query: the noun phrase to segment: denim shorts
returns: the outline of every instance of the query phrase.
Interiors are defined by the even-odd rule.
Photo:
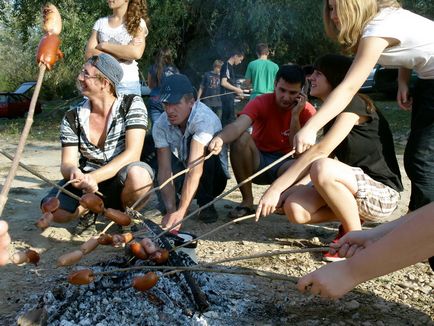
[[[134,166],[139,166],[145,169],[149,174],[152,180],[154,180],[154,171],[148,164],[140,161],[133,162],[123,167],[114,177],[99,183],[98,185],[98,189],[104,196],[103,198],[105,206],[116,209],[121,209],[122,205],[120,196],[125,184],[129,169]],[[62,192],[61,192],[58,197],[62,209],[72,213],[77,209],[79,202],[75,199]],[[58,188],[52,188],[48,193],[41,201],[41,206],[48,198],[56,196],[58,192]],[[64,188],[80,197],[83,195],[83,191],[72,186],[73,185],[69,185]],[[61,180],[57,185],[62,186],[68,181],[66,180]]]
[[[254,184],[263,185],[267,185],[272,184],[276,180],[278,176],[277,174],[280,167],[287,162],[295,160],[290,157],[275,165],[263,173],[254,178],[252,181]],[[287,154],[283,153],[277,153],[263,152],[259,151],[260,153],[260,161],[259,166],[255,172],[255,173],[259,171],[277,160]]]

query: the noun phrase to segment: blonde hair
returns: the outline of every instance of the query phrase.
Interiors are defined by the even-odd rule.
[[[323,15],[324,25],[326,33],[329,37],[338,41],[343,47],[345,51],[355,53],[357,50],[360,38],[365,27],[381,9],[389,7],[399,8],[400,6],[397,0],[335,0],[336,6],[335,10],[338,17],[340,25],[338,29],[330,18],[329,2],[328,0],[324,0]]]

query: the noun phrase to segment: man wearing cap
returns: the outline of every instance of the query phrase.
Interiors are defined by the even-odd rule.
[[[190,81],[185,75],[177,74],[168,77],[162,86],[160,93],[160,98],[163,104],[165,111],[156,122],[152,129],[158,160],[158,180],[160,184],[179,171],[191,166],[206,154],[207,145],[214,135],[222,129],[221,122],[214,112],[204,104],[199,101],[195,102],[194,90]],[[209,159],[196,165],[182,178],[178,178],[172,183],[163,188],[161,192],[166,211],[162,221],[163,228],[169,228],[180,222],[184,218],[193,199],[196,198],[199,206],[205,205],[221,194],[226,186],[228,173],[227,168],[227,154],[225,150],[218,156],[213,156]],[[216,221],[218,216],[215,207],[211,206],[201,211],[199,217],[204,223],[211,223]],[[181,194],[177,205],[177,193]],[[180,225],[173,229],[179,230]]]
[[[117,88],[123,75],[122,69],[117,60],[108,54],[103,53],[87,60],[77,78],[78,87],[85,99],[76,107],[67,112],[61,123],[61,132],[62,156],[60,169],[63,176],[60,185],[73,181],[65,188],[81,197],[83,193],[93,193],[97,191],[103,193],[105,206],[120,209],[130,206],[152,186],[153,171],[146,163],[140,162],[140,157],[147,126],[147,112],[144,104],[140,96],[117,95]],[[61,193],[59,197],[60,203],[60,208],[54,212],[54,221],[61,223],[68,222],[88,212],[73,198]],[[81,220],[76,231],[77,234],[94,223],[96,216],[87,213]],[[50,197],[56,194],[57,190],[53,189],[41,202],[45,201]],[[130,101],[125,100],[130,96]]]

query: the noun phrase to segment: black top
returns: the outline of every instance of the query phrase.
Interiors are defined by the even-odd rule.
[[[220,72],[220,80],[224,79],[222,78],[227,78],[227,80],[230,84],[235,86],[235,75],[233,67],[227,60],[223,65]],[[223,94],[229,93],[233,91],[230,90],[225,88],[226,87],[221,86],[220,89],[220,93]]]
[[[221,100],[219,96],[215,96],[220,94],[220,75],[213,71],[209,71],[204,74],[201,84],[203,91],[202,97],[214,96],[208,99],[201,101],[209,107],[221,107]]]
[[[371,113],[367,112],[367,106],[364,100],[360,97],[356,95],[343,112],[349,112],[354,113],[360,116],[366,116],[370,118],[367,121],[359,125],[355,125],[347,136],[336,148],[333,153],[341,162],[351,166],[360,168],[373,179],[386,185],[398,191],[402,191],[403,189],[399,167],[395,153],[393,139],[388,123],[380,111],[377,110]],[[334,119],[323,128],[326,133],[331,127],[335,119]]]

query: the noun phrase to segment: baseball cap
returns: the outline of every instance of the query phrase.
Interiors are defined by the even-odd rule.
[[[89,58],[88,62],[95,67],[108,79],[112,82],[115,87],[116,93],[118,96],[118,87],[123,77],[123,71],[117,59],[110,55],[106,53],[102,53],[100,54]]]
[[[174,104],[179,103],[184,95],[190,93],[194,95],[195,91],[188,77],[182,74],[174,74],[165,78],[160,90],[160,101],[164,103]]]

